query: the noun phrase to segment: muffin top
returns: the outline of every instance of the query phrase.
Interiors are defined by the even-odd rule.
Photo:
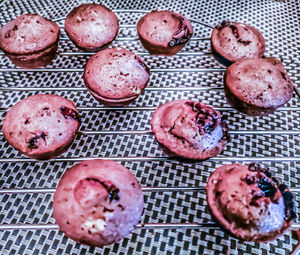
[[[234,63],[229,67],[227,69],[224,76],[224,82],[230,92],[234,94],[239,99],[248,104],[266,108],[276,108],[284,104],[292,97],[293,91],[293,83],[288,76],[282,63],[278,59],[272,58],[263,58],[259,59],[255,58],[241,60]]]
[[[209,157],[215,156],[222,151],[229,137],[226,125],[223,121],[219,113],[209,106],[189,100],[174,100],[158,107],[154,113],[151,121],[152,129],[158,142],[167,148],[176,156],[193,159],[205,159]]]
[[[4,25],[0,30],[0,46],[3,51],[13,54],[26,54],[33,53],[44,50],[49,47],[57,41],[59,36],[60,31],[57,24],[36,14],[24,14],[20,16]]]
[[[66,171],[60,180],[54,195],[53,208],[53,212],[56,222],[64,233],[69,237],[78,242],[100,247],[114,243],[119,241],[130,233],[141,218],[144,205],[144,199],[141,187],[135,176],[125,167],[113,161],[96,159],[98,160],[94,160],[84,161],[75,165]]]
[[[88,61],[84,71],[84,79],[88,89],[104,98],[113,100],[133,98],[137,97],[145,87],[149,79],[149,75],[150,73],[148,68],[142,59],[133,53],[125,49],[110,48],[99,52],[90,58]]]
[[[19,102],[9,110],[3,122],[2,130],[7,141],[14,147],[29,157],[45,159],[51,158],[53,153],[60,148],[73,141],[74,137],[80,126],[79,114],[73,102],[57,95],[33,95]]]
[[[149,42],[149,43],[165,47],[172,47],[180,44],[184,44],[189,41],[193,33],[193,28],[189,20],[183,16],[183,15],[166,10],[159,11],[153,11],[147,14],[141,18],[137,25],[138,32],[141,37]]]
[[[259,242],[272,240],[282,234],[286,229],[290,227],[295,217],[293,195],[290,193],[285,185],[281,184],[273,177],[268,169],[262,167],[258,164],[252,163],[248,165],[234,164],[221,166],[214,171],[209,178],[207,185],[207,195],[208,203],[214,216],[229,231],[240,239]]]
[[[211,37],[211,41],[213,49],[219,54],[223,57],[232,62],[234,62],[243,58],[257,58],[262,57],[265,51],[265,41],[263,37],[259,31],[253,27],[245,24],[226,21],[224,21],[215,27],[212,32]]]
[[[103,5],[97,4],[82,4],[71,11],[67,16],[65,22],[65,28],[66,32],[72,41],[74,41],[78,46],[88,50],[97,50],[101,48],[113,40],[116,36],[118,32],[119,28],[119,24],[117,16],[109,9]]]

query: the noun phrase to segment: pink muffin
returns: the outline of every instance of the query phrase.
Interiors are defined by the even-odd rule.
[[[97,51],[106,47],[114,40],[118,33],[119,29],[119,22],[117,16],[108,8],[103,5],[89,3],[91,4],[83,4],[73,9],[67,16],[65,22],[65,30],[70,39],[79,47],[85,50],[90,51]]]
[[[293,94],[293,83],[289,77],[282,63],[278,60],[274,58],[260,58],[262,59],[253,58],[251,59],[243,59],[234,63],[229,67],[227,69],[224,75],[224,87],[227,100],[232,106],[243,113],[250,115],[266,115],[274,112],[278,108],[282,106],[290,100]]]
[[[149,80],[150,73],[149,69],[143,60],[133,53],[125,49],[111,48],[99,52],[90,58],[88,61],[84,71],[84,81],[87,88],[94,97],[100,102],[106,105],[113,106],[122,106],[128,104],[136,99],[143,91]]]
[[[224,21],[215,27],[212,32],[211,37],[211,45],[212,51],[218,61],[227,66],[239,60],[246,58],[258,58],[262,57],[264,53],[266,48],[264,39],[262,35],[258,30],[251,26],[242,23],[238,23],[226,21]]]
[[[53,214],[56,221],[62,231],[70,238],[79,243],[100,247],[118,242],[122,239],[128,236],[140,219],[143,211],[144,201],[141,187],[135,176],[125,167],[113,161],[103,160],[97,160],[85,161],[75,165],[66,171],[60,180],[54,195],[53,208]]]
[[[206,189],[207,191],[207,201],[212,213],[222,226],[238,238],[246,241],[263,242],[274,240],[284,233],[292,224],[296,216],[294,209],[294,203],[293,196],[289,191],[286,185],[280,184],[271,174],[268,169],[263,168],[257,164],[252,163],[248,165],[234,164],[221,166],[214,171],[209,178]]]
[[[33,95],[19,102],[9,110],[3,122],[2,130],[5,138],[9,144],[24,154],[31,158],[42,160],[54,158],[58,156],[67,150],[73,141],[79,128],[80,124],[79,114],[73,102],[57,95]]]
[[[155,55],[173,55],[180,51],[190,39],[193,33],[193,28],[190,21],[185,17],[183,15],[166,10],[159,11],[157,10],[149,13],[140,19],[137,25],[137,31],[141,42],[145,49],[151,53]]]
[[[222,152],[229,138],[226,125],[219,113],[209,106],[189,100],[175,100],[160,106],[156,109],[151,120],[152,130],[157,140],[167,154],[171,157],[178,157],[199,160],[203,160],[217,155]]]
[[[60,30],[57,24],[36,14],[24,14],[20,16],[4,25],[0,30],[0,47],[6,55],[15,65],[26,68],[35,68],[44,66],[50,64],[56,54]]]

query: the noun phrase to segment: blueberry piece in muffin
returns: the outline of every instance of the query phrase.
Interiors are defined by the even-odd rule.
[[[2,130],[5,138],[10,145],[29,157],[40,160],[44,160],[54,158],[58,156],[67,150],[73,141],[80,126],[80,121],[79,114],[73,102],[57,95],[39,95],[31,96],[19,102],[9,110],[3,122]]]
[[[264,53],[266,48],[264,39],[262,35],[258,30],[251,26],[246,24],[227,21],[223,21],[222,23],[217,25],[213,30],[211,36],[211,48],[214,55],[218,61],[227,66],[228,66],[237,61],[246,58],[258,58],[262,57]]]
[[[292,224],[296,216],[293,196],[285,184],[280,184],[267,168],[263,168],[258,164],[252,163],[248,165],[234,164],[221,166],[214,171],[209,178],[206,189],[207,191],[207,201],[213,215],[222,226],[238,238],[246,241],[263,242],[274,240],[284,233]]]
[[[140,19],[137,25],[137,31],[141,42],[145,49],[152,54],[157,55],[173,55],[180,51],[186,44],[192,36],[193,32],[193,28],[190,21],[187,18],[180,14],[166,10],[157,11],[159,10],[148,13]]]
[[[189,100],[175,100],[162,105],[157,108],[154,113],[151,122],[152,130],[157,140],[167,155],[171,157],[177,157],[189,159],[202,160],[215,156],[222,152],[226,144],[229,139],[229,135],[227,131],[227,126],[220,114],[212,108],[206,105]]]

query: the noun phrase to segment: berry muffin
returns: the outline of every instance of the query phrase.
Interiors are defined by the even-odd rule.
[[[19,102],[9,110],[3,122],[2,130],[5,138],[9,144],[24,154],[31,158],[43,160],[54,158],[66,151],[73,141],[80,126],[79,114],[73,102],[57,95],[33,95]]]
[[[125,105],[135,100],[143,91],[149,80],[150,72],[144,61],[139,57],[133,53],[125,49],[110,48],[99,52],[91,57],[88,61],[84,71],[84,81],[87,88],[94,97],[100,102],[106,105],[113,106],[120,106]]]
[[[236,62],[229,67],[227,69],[224,75],[224,87],[227,100],[233,107],[242,112],[249,115],[266,115],[273,112],[278,108],[282,106],[291,99],[293,92],[293,83],[288,76],[282,63],[278,60],[274,58],[263,58],[259,59],[254,58],[250,59],[244,59]]]
[[[117,17],[111,10],[104,6],[99,4],[91,4],[83,4],[73,9],[67,16],[65,22],[65,30],[70,39],[79,47],[87,51],[97,51],[108,46],[108,44],[112,42],[118,34],[119,28],[119,22]]]
[[[144,48],[150,53],[156,55],[167,55],[165,56],[173,55],[180,51],[190,39],[193,33],[193,28],[190,21],[185,17],[183,15],[166,10],[162,10],[160,11],[156,10],[149,13],[140,19],[137,25],[137,31],[141,42]]]
[[[17,66],[25,68],[35,68],[44,66],[50,64],[52,60],[55,57],[58,45],[60,30],[57,24],[36,14],[24,14],[20,16],[4,25],[0,30],[0,47],[9,59]]]
[[[167,155],[171,157],[178,157],[197,160],[203,160],[217,155],[222,152],[226,144],[229,139],[229,135],[227,131],[227,126],[218,112],[206,105],[188,100],[175,100],[160,106],[154,112],[151,122],[152,130],[157,140]]]
[[[280,183],[273,177],[268,169],[264,169],[257,164],[252,163],[248,165],[234,164],[221,166],[214,171],[209,178],[206,189],[207,191],[207,201],[213,215],[221,224],[225,228],[238,238],[246,241],[263,242],[274,240],[285,232],[292,224],[296,216],[294,209],[294,203],[293,196],[289,191],[286,185]]]
[[[140,219],[143,211],[144,204],[144,200],[141,187],[135,176],[125,167],[113,161],[104,160],[96,159],[98,160],[84,161],[72,167],[66,171],[60,180],[54,195],[53,208],[53,214],[56,221],[62,231],[70,238],[79,243],[100,247],[118,242],[130,234]]]
[[[251,26],[245,24],[226,21],[224,21],[215,27],[212,32],[211,37],[211,48],[214,55],[218,61],[227,66],[231,65],[232,63],[245,58],[258,58],[262,57],[264,53],[266,48],[264,39],[262,35],[258,30]]]

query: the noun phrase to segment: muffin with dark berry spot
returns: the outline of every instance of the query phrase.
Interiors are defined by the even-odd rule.
[[[94,97],[100,102],[106,105],[113,106],[122,106],[128,104],[136,99],[143,91],[149,80],[150,73],[149,69],[145,63],[140,57],[125,49],[117,48],[110,48],[99,52],[92,56],[88,61],[84,71],[84,81],[87,88]]]
[[[247,241],[264,242],[274,240],[284,233],[292,224],[296,216],[293,196],[285,184],[280,184],[267,168],[263,168],[258,164],[252,163],[248,165],[234,164],[221,166],[214,171],[209,178],[206,189],[207,191],[207,201],[213,215],[221,225],[239,239]]]
[[[36,14],[24,14],[20,16],[4,25],[0,30],[0,47],[6,55],[15,65],[26,68],[35,68],[44,66],[50,64],[54,58],[57,50],[60,31],[59,27],[56,23],[51,21]]]
[[[140,19],[137,25],[137,31],[141,42],[144,48],[152,54],[157,55],[167,55],[165,56],[173,55],[180,51],[186,44],[192,36],[193,32],[193,28],[190,21],[185,17],[181,14],[166,10],[162,10],[160,11],[156,10],[149,13]]]
[[[69,37],[76,45],[84,50],[91,51],[97,51],[106,47],[114,40],[118,33],[119,29],[119,22],[117,16],[108,8],[103,5],[99,4],[90,3],[88,4],[83,4],[73,9],[67,16],[65,22],[65,31]]]
[[[264,53],[266,48],[264,39],[262,35],[258,30],[251,26],[246,24],[226,21],[224,21],[215,27],[212,32],[211,37],[211,48],[217,60],[223,64],[227,66],[239,60],[246,58],[258,58],[262,57]]]
[[[53,205],[53,215],[61,230],[70,238],[78,243],[87,244],[93,246],[101,247],[115,243],[128,236],[140,219],[144,208],[144,199],[140,184],[134,175],[125,167],[113,161],[103,160],[98,159],[94,160],[84,161],[72,167],[66,171],[59,182],[54,196]]]
[[[289,77],[282,63],[278,60],[274,58],[254,58],[250,59],[243,59],[234,63],[229,67],[227,69],[224,75],[224,87],[227,100],[232,106],[243,113],[250,115],[266,115],[274,112],[278,108],[282,106],[291,99],[293,92],[293,83]]]
[[[73,102],[57,95],[39,95],[31,96],[19,102],[9,110],[3,122],[2,130],[5,138],[10,145],[29,157],[40,160],[44,160],[54,158],[58,156],[67,150],[73,141],[79,128],[80,124],[79,114]]]
[[[202,160],[216,156],[223,151],[226,144],[229,139],[229,135],[227,131],[227,126],[219,113],[209,106],[189,100],[175,100],[159,106],[155,111],[151,120],[152,130],[157,140],[166,154],[172,157],[177,157],[198,160]]]

